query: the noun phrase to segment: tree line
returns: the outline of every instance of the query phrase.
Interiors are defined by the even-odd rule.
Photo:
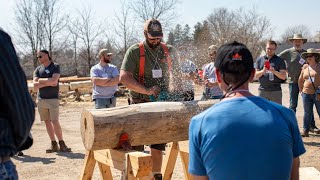
[[[219,8],[215,9],[201,22],[197,22],[195,26],[191,27],[187,24],[183,25],[174,23],[177,18],[176,7],[180,2],[177,0],[143,0],[121,1],[121,7],[112,18],[108,19],[104,17],[96,18],[91,7],[85,5],[74,14],[68,14],[64,9],[62,0],[17,0],[15,11],[16,19],[16,29],[15,38],[18,45],[18,52],[22,61],[27,62],[32,61],[33,67],[39,66],[36,56],[37,49],[47,49],[54,61],[63,59],[63,63],[68,63],[73,65],[74,70],[73,74],[87,76],[91,67],[96,63],[96,56],[98,51],[102,48],[108,48],[115,54],[114,58],[116,66],[120,66],[126,50],[132,45],[143,39],[142,34],[143,28],[141,25],[148,19],[153,17],[160,20],[164,29],[166,29],[164,41],[178,48],[182,46],[187,47],[190,53],[190,59],[199,67],[208,62],[207,53],[208,47],[212,44],[221,45],[227,42],[235,40],[239,41],[247,45],[255,57],[259,55],[262,46],[266,40],[272,38],[271,22],[264,16],[259,14],[254,10],[240,8],[235,10],[230,10],[226,8]],[[302,33],[307,36],[311,36],[303,24],[295,27],[291,27],[281,36],[283,42],[294,33]]]

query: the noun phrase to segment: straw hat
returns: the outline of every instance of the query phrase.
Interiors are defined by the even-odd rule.
[[[303,40],[303,43],[304,45],[307,41],[307,39],[302,37],[302,34],[294,34],[294,36],[293,37],[288,39],[290,42],[293,42],[293,40]]]
[[[307,52],[303,52],[301,55],[302,58],[305,59],[307,58],[307,55],[312,54],[316,55],[315,56],[316,61],[319,62],[320,60],[320,52],[313,48],[309,48],[308,50],[307,48]]]

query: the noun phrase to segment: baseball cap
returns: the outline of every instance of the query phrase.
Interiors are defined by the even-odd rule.
[[[162,38],[163,36],[162,27],[160,22],[156,19],[152,18],[152,19],[147,20],[144,25],[144,31],[146,31],[149,38]]]
[[[112,53],[107,49],[102,49],[100,50],[98,55],[101,56],[107,55],[111,55],[114,53]]]
[[[237,73],[232,71],[236,70],[235,66],[244,67],[247,71],[247,73],[251,73],[254,68],[254,64],[252,55],[248,48],[243,44],[236,41],[233,41],[235,42],[225,44],[220,47],[217,51],[217,53],[216,60],[214,64],[216,68],[220,70],[221,72],[230,73]]]

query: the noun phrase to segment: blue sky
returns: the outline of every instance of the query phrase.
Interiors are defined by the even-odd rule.
[[[241,7],[249,9],[255,8],[258,13],[266,17],[270,20],[274,38],[278,38],[285,30],[288,27],[302,24],[307,26],[311,34],[314,35],[318,31],[320,31],[320,12],[319,14],[320,0],[314,0],[303,1],[293,0],[270,0],[266,1],[252,0],[241,0],[243,1],[235,0],[181,0],[177,10],[178,16],[177,23],[184,25],[185,24],[189,24],[193,29],[193,25],[198,22],[202,22],[216,8],[225,7],[233,10]],[[90,1],[90,5],[94,11],[95,16],[103,19],[114,16],[116,10],[120,9],[120,0],[93,0],[89,1],[79,0],[66,0],[61,1],[66,11],[71,13],[75,13],[76,9],[81,9],[82,4],[88,4]],[[15,0],[0,0],[0,26],[10,33],[15,22],[14,16]]]

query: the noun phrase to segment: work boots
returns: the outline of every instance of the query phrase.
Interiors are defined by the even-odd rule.
[[[71,148],[67,147],[64,141],[62,139],[60,142],[59,140],[60,151],[63,152],[71,152]]]
[[[51,147],[50,148],[46,150],[46,153],[50,153],[57,152],[59,149],[58,145],[56,141],[52,141],[51,143]]]

